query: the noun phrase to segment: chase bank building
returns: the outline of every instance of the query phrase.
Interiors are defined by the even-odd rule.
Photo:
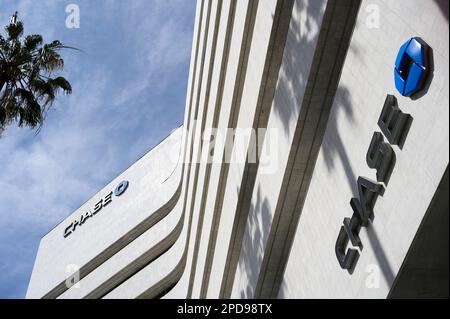
[[[41,239],[26,298],[410,298],[449,297],[449,209],[448,205],[449,119],[449,22],[448,0],[198,0],[191,58],[184,123],[157,146],[99,192]],[[234,144],[236,136],[213,134],[224,131],[230,132],[248,131],[257,133],[253,143]],[[249,151],[257,145],[257,159],[250,160]]]

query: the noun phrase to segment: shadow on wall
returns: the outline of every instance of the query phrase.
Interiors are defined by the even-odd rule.
[[[298,1],[294,7],[293,18],[290,25],[283,60],[284,64],[289,65],[289,69],[280,68],[279,79],[277,86],[278,92],[276,96],[279,100],[274,105],[274,110],[282,120],[286,135],[290,133],[290,128],[288,124],[294,119],[298,117],[298,108],[286,107],[294,101],[296,105],[300,105],[303,100],[303,90],[307,85],[309,73],[309,63],[305,63],[301,52],[314,52],[316,41],[320,31],[319,18],[324,10],[324,4],[320,1]]]
[[[262,244],[266,242],[268,237],[272,218],[270,212],[271,208],[266,198],[262,198],[260,189],[258,187],[256,201],[250,205],[249,214],[252,218],[248,220],[246,228],[250,231],[246,231],[243,239],[240,258],[238,266],[241,273],[246,275],[247,279],[246,282],[256,282],[260,273],[255,270],[259,269],[258,265],[262,262],[264,249]],[[240,298],[245,299],[249,299],[254,298],[254,292],[252,286],[248,285],[240,290]],[[255,217],[260,215],[260,221]],[[253,213],[257,211],[257,215]]]
[[[438,6],[442,13],[448,22],[449,18],[449,1],[447,0],[434,0],[435,2]]]
[[[332,171],[341,169],[341,165],[345,172],[347,182],[352,191],[352,196],[358,198],[357,180],[359,176],[350,165],[350,160],[348,151],[343,141],[338,127],[338,123],[345,120],[354,123],[354,107],[351,102],[351,94],[348,88],[341,86],[338,88],[333,107],[336,108],[334,111],[335,116],[330,116],[327,125],[327,135],[330,140],[323,142],[321,150],[328,170]],[[394,272],[376,232],[374,228],[369,225],[366,229],[370,245],[375,254],[379,266],[385,280],[388,285],[392,284],[395,278]],[[349,217],[352,212],[350,204],[348,206]],[[376,206],[375,204],[374,212],[376,220]],[[367,141],[367,148],[371,142]],[[340,118],[342,113],[345,119]],[[336,265],[338,268],[338,263],[336,259]],[[356,263],[355,270],[358,266]],[[349,203],[351,198],[348,198]]]
[[[324,140],[322,144],[322,152],[328,171],[331,171],[340,169],[339,164],[343,166],[346,176],[348,185],[352,190],[352,196],[356,197],[358,193],[357,186],[356,187],[357,176],[350,164],[350,159],[338,128],[338,123],[342,114],[346,118],[341,121],[349,121],[354,124],[354,114],[353,107],[350,101],[350,92],[347,88],[340,86],[337,91],[333,106],[335,108],[334,112],[335,116],[330,116],[327,125],[327,134],[331,140]]]
[[[351,101],[351,94],[349,89],[341,85],[338,89],[333,106],[335,109],[333,112],[335,116],[330,116],[327,126],[327,136],[330,138],[322,143],[322,151],[328,171],[339,170],[343,167],[349,187],[351,188],[353,197],[359,198],[357,185],[358,173],[354,171],[350,164],[350,160],[348,150],[343,141],[337,124],[343,121],[349,121],[354,124],[354,107]],[[369,225],[366,229],[370,245],[375,254],[378,265],[387,284],[391,285],[395,278],[395,274],[383,248],[375,229]],[[349,217],[352,212],[350,204],[348,206]],[[374,221],[376,218],[376,204],[374,210]],[[368,139],[367,148],[371,142]],[[345,119],[340,118],[342,113]],[[359,266],[356,263],[355,269]],[[348,198],[349,203],[351,198]]]
[[[323,101],[323,106],[327,107],[326,103],[333,105],[336,116],[329,117],[327,124],[327,135],[331,138],[321,146],[327,169],[331,171],[344,169],[347,182],[355,198],[358,193],[357,186],[358,172],[354,171],[350,163],[350,155],[342,138],[338,123],[345,121],[352,123],[355,119],[350,90],[342,85],[334,88],[324,87],[316,87],[310,83],[339,82],[340,73],[336,79],[328,79],[330,75],[315,71],[322,63],[327,64],[326,57],[314,57],[314,64],[310,70],[301,52],[315,52],[315,46],[320,30],[319,19],[324,9],[323,5],[320,1],[297,2],[294,10],[293,19],[290,26],[283,61],[289,68],[281,68],[277,87],[276,102],[274,106],[274,110],[284,124],[284,131],[286,135],[292,134],[291,130],[295,129],[297,123],[290,123],[298,117],[301,121],[310,116],[308,108],[302,109],[291,107],[293,103],[301,105],[304,99],[312,98],[312,104],[315,98],[321,97]],[[276,207],[270,207],[267,199],[262,197],[260,189],[258,189],[256,199],[250,208],[249,216],[258,215],[259,218],[252,217],[248,220],[247,229],[244,234],[238,267],[249,283],[254,283],[258,281],[258,270],[264,254],[264,244],[269,236],[272,212]],[[395,275],[374,228],[369,226],[367,230],[371,248],[375,251],[377,261],[385,279],[389,284],[393,282]],[[245,287],[241,287],[239,294],[240,298],[254,298],[254,287],[250,284]],[[360,55],[359,50],[350,46],[349,50],[355,55]],[[316,78],[309,79],[310,74],[315,74]],[[334,245],[330,250],[330,254],[334,254]],[[306,87],[305,96],[300,95]],[[347,210],[351,213],[350,203]],[[339,268],[339,264],[336,259],[336,267]],[[371,141],[367,140],[367,148]],[[323,278],[327,278],[325,273]]]
[[[293,13],[289,28],[285,49],[283,55],[283,64],[290,67],[285,69],[280,68],[279,79],[277,84],[274,107],[274,112],[280,117],[286,135],[292,134],[291,130],[295,129],[297,123],[292,123],[299,115],[297,106],[303,102],[303,89],[308,85],[309,69],[309,63],[305,63],[302,52],[314,52],[315,46],[320,29],[319,19],[324,9],[323,1],[297,1],[293,8]],[[270,207],[267,199],[262,197],[260,188],[258,188],[256,199],[252,201],[249,211],[249,216],[244,234],[238,265],[240,272],[249,284],[241,288],[239,294],[240,298],[254,298],[255,293],[253,283],[258,283],[259,271],[264,255],[264,245],[267,241],[271,229],[272,217],[271,213],[276,207]]]
[[[292,134],[291,129],[295,129],[296,123],[288,124],[298,117],[298,108],[291,107],[293,103],[300,106],[304,96],[300,94],[307,85],[309,73],[309,63],[305,63],[301,52],[314,52],[315,44],[320,31],[319,18],[322,14],[324,7],[322,1],[297,1],[293,8],[293,18],[290,23],[285,50],[283,54],[283,64],[290,65],[288,70],[280,69],[275,98],[274,111],[280,118],[286,135]],[[240,272],[249,284],[241,289],[238,293],[241,298],[254,298],[254,288],[252,284],[258,281],[260,265],[264,256],[264,245],[267,241],[270,232],[272,220],[272,212],[275,208],[270,206],[267,199],[261,195],[261,191],[258,187],[256,200],[252,200],[242,243],[238,265]],[[238,196],[241,191],[237,188]]]

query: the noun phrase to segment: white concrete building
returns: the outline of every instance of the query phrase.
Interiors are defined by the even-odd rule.
[[[448,297],[448,250],[449,74],[448,0],[296,0],[198,0],[184,125],[118,177],[42,238],[27,294],[29,298],[358,298]],[[237,143],[251,128],[255,131],[257,156],[252,160],[253,143]],[[416,51],[411,47],[401,45],[417,38]],[[401,87],[415,91],[411,97],[404,96]],[[227,129],[233,129],[236,136],[222,134]]]

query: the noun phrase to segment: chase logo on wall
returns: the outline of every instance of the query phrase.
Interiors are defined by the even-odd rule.
[[[122,181],[116,188],[114,191],[114,195],[117,197],[121,196],[126,190],[128,187],[129,182],[127,181]]]
[[[394,74],[395,80],[395,85],[397,89],[402,96],[410,96],[420,91],[423,87],[430,70],[429,53],[429,46],[424,41],[417,37],[413,37],[407,41],[402,45],[396,58]]]
[[[94,216],[99,212],[105,207],[111,203],[113,199],[113,193],[115,197],[119,197],[124,194],[128,187],[129,183],[128,181],[123,181],[118,184],[116,188],[100,200],[95,204],[93,209],[88,211],[80,216],[81,217],[74,221],[68,226],[64,229],[64,238],[66,238],[75,231],[78,227],[82,226],[88,219]]]
[[[352,216],[344,219],[335,244],[335,252],[339,263],[342,269],[346,269],[352,274],[363,246],[359,234],[362,227],[369,227],[374,219],[374,207],[378,197],[383,195],[396,162],[396,155],[392,146],[397,145],[401,150],[413,119],[410,115],[402,112],[398,105],[397,97],[388,93],[378,123],[381,132],[374,132],[369,148],[366,154],[366,162],[369,168],[376,170],[376,181],[360,176],[357,181],[358,197],[350,199],[350,205],[353,212]],[[396,58],[394,75],[395,79],[395,86],[402,96],[410,97],[423,90],[432,66],[431,49],[424,41],[417,37],[413,37],[402,45]],[[353,248],[347,248],[350,241]]]

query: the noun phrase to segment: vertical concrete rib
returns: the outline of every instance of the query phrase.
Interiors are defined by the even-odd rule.
[[[236,77],[232,100],[232,107],[227,128],[235,128],[240,107],[240,97],[242,96],[243,82],[245,78],[247,64],[250,44],[253,34],[254,23],[258,5],[258,1],[249,0],[244,29],[244,36],[242,40],[238,67],[238,71]],[[219,190],[216,199],[211,233],[208,246],[208,250],[204,275],[203,280],[201,296],[206,297],[208,287],[210,278],[210,271],[214,256],[214,252],[216,244],[218,224],[220,221],[220,216],[222,212],[222,204],[229,167],[224,153],[221,168]],[[228,135],[225,142],[225,146],[229,142]]]
[[[294,1],[288,0],[289,1],[279,0],[276,5],[275,13],[273,17],[273,24],[269,42],[268,51],[264,67],[263,76],[258,96],[258,100],[252,128],[256,130],[267,127],[268,120],[273,99],[280,67],[282,59]],[[252,193],[258,169],[259,159],[257,158],[255,163],[250,163],[247,157],[242,181],[239,191],[239,196],[231,238],[227,254],[227,259],[222,281],[220,296],[226,298],[230,298],[235,273],[239,258],[239,253],[241,249],[242,239],[247,219],[251,198],[247,195]],[[264,135],[258,135],[257,139],[264,139]],[[258,140],[258,145],[261,145]]]
[[[292,240],[295,233],[314,168],[315,163],[326,127],[327,121],[349,45],[351,36],[355,25],[360,4],[360,0],[342,2],[330,0],[327,5],[312,65],[318,67],[313,67],[308,79],[309,87],[305,90],[312,92],[311,95],[305,96],[302,102],[301,111],[297,126],[292,149],[276,210],[263,260],[255,293],[255,298],[276,298],[280,285],[291,246]],[[314,96],[320,96],[320,107],[314,106],[312,102]],[[319,77],[320,73],[326,72],[331,64],[331,71],[327,77]],[[340,41],[337,47],[332,40],[337,37]],[[288,232],[283,231],[285,227],[279,225],[286,225]],[[324,94],[320,88],[327,88]],[[306,161],[306,165],[298,164]]]

